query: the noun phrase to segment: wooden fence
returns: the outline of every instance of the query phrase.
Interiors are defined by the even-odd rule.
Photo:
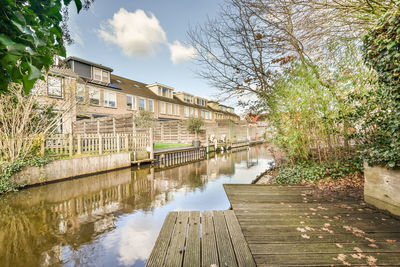
[[[134,152],[146,151],[147,148],[151,148],[151,134],[147,131],[141,130],[139,135],[127,134],[95,134],[55,135],[45,137],[42,146],[42,154],[61,155],[89,154],[117,153],[123,151],[136,151]]]
[[[217,140],[229,140],[233,141],[254,140],[261,138],[265,131],[265,127],[257,127],[251,126],[247,123],[236,123],[226,120],[228,121],[220,121],[212,123],[205,123],[201,131],[197,134],[197,138],[203,143],[206,143],[207,139],[208,138],[212,137]],[[135,128],[132,115],[122,115],[124,116],[106,117],[95,119],[90,119],[78,121],[74,123],[73,128],[74,133],[79,134],[133,134],[138,135],[139,130]],[[187,125],[185,120],[171,120],[169,121],[158,121],[157,125],[154,130],[154,142],[183,143],[190,143],[196,138],[196,134],[190,133],[187,129]]]

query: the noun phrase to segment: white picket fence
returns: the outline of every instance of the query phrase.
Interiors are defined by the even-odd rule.
[[[149,131],[142,131],[136,135],[130,134],[79,134],[75,135],[67,134],[62,134],[47,136],[44,139],[42,143],[42,154],[59,155],[63,155],[90,154],[117,153],[123,151],[146,151],[147,147],[151,147],[150,141],[151,143]]]

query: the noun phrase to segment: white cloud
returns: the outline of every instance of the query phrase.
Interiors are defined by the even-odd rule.
[[[134,12],[129,12],[122,7],[118,12],[114,14],[113,18],[108,20],[106,25],[102,26],[99,31],[99,36],[108,42],[113,43],[121,47],[124,53],[129,56],[134,55],[141,57],[148,57],[154,55],[159,45],[166,42],[166,34],[162,28],[157,18],[150,12],[149,17],[143,10],[139,9]]]
[[[196,51],[194,47],[190,45],[186,47],[183,45],[178,41],[174,41],[174,43],[173,44],[169,44],[169,48],[171,55],[171,59],[174,64],[178,64],[183,61],[186,61],[192,59],[197,55]]]

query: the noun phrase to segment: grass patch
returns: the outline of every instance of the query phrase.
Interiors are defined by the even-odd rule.
[[[189,146],[191,144],[177,143],[166,143],[156,142],[154,145],[154,149],[168,148],[177,147],[185,146]]]

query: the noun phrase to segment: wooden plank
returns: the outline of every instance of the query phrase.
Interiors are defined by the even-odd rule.
[[[226,222],[232,242],[238,264],[239,267],[249,267],[256,266],[253,258],[240,227],[239,223],[237,219],[232,210],[227,210],[229,211],[224,211]]]
[[[174,267],[182,265],[184,253],[186,237],[187,225],[188,224],[189,212],[181,211],[177,217],[175,229],[172,236],[168,252],[165,263],[164,267]]]
[[[307,232],[308,239],[304,238],[300,233],[288,233],[272,234],[267,236],[263,235],[247,235],[246,240],[248,244],[255,243],[278,243],[282,244],[291,243],[307,243],[311,242],[316,243],[330,243],[328,242],[339,243],[360,242],[365,240],[366,237],[373,240],[377,242],[387,242],[387,240],[391,240],[391,242],[400,242],[400,233],[370,233],[364,236],[356,236],[352,233],[337,233],[331,234],[327,232],[323,233]]]
[[[275,255],[255,255],[254,257],[258,267],[283,266],[353,266],[383,266],[387,265],[394,266],[399,266],[400,258],[400,254],[390,253],[379,253],[375,252],[373,253],[353,253],[349,254],[339,253],[330,253],[320,254],[316,253],[302,254],[296,254],[294,255],[289,253],[282,255],[283,254]],[[366,264],[369,260],[370,264]],[[346,261],[346,265],[342,263]]]
[[[220,266],[226,266],[233,267],[237,266],[234,250],[231,241],[227,226],[226,224],[225,217],[222,211],[214,211],[214,222],[216,238],[217,247],[219,258]]]
[[[219,266],[218,256],[217,249],[215,234],[214,225],[212,214],[212,212],[208,211],[203,211],[201,214],[202,232],[202,236],[201,240],[202,246],[202,267],[209,267],[213,265]]]
[[[200,257],[201,259],[200,250],[200,212],[198,211],[190,211],[189,221],[188,228],[188,234],[186,243],[186,247],[183,266],[189,266],[196,267],[200,266]]]
[[[150,256],[147,261],[146,266],[150,267],[154,267],[163,266],[164,261],[170,241],[175,225],[178,214],[177,212],[169,212],[164,222],[157,239]]]

